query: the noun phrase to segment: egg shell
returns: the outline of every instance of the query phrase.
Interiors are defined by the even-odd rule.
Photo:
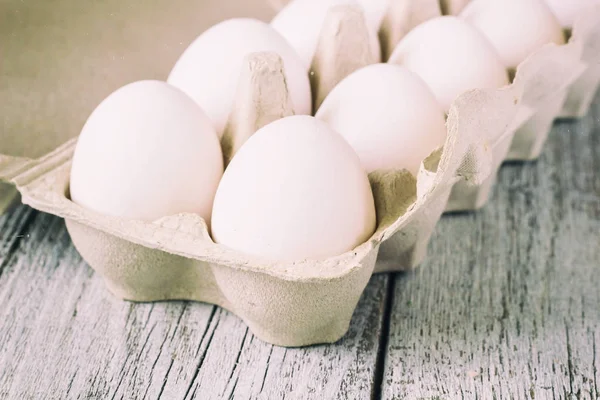
[[[295,114],[310,114],[312,110],[310,85],[307,72],[299,56],[280,34],[265,22],[248,18],[237,18],[224,21],[212,27],[199,36],[185,51],[176,63],[168,78],[168,82],[184,91],[197,102],[212,120],[219,136],[223,134],[228,118],[232,110],[234,99],[245,57],[253,52],[274,52],[280,55],[284,62],[286,81],[289,88]]]
[[[105,215],[151,221],[166,216],[184,212],[196,213],[209,222],[215,192],[223,171],[222,153],[215,131],[209,119],[193,100],[178,89],[160,81],[139,81],[125,86],[112,93],[94,110],[83,127],[74,153],[70,182],[70,194],[73,201],[81,206]]]
[[[475,29],[465,22],[456,17],[450,16],[444,16],[431,19],[423,23],[411,31],[396,47],[390,58],[389,63],[401,64],[419,75],[432,90],[442,108],[447,112],[457,96],[471,89],[498,88],[509,84],[509,77],[498,55],[488,41]]]
[[[212,236],[216,242],[247,254],[259,256],[278,261],[294,261],[308,259],[320,259],[345,253],[368,239],[374,231],[376,220],[374,201],[368,178],[352,148],[324,122],[308,116],[290,116],[271,123],[257,131],[236,154],[226,170],[216,194],[212,222]]]
[[[514,69],[531,54],[547,43],[565,44],[565,38],[561,25],[550,9],[543,0],[473,0],[463,11],[460,16],[470,23],[484,34],[498,52],[506,68]]]
[[[573,25],[577,17],[583,12],[596,5],[600,5],[600,1],[596,0],[545,0],[546,3],[557,18],[561,25],[565,28],[571,28]]]
[[[378,0],[371,2],[364,0],[359,2],[351,0],[293,0],[284,7],[271,21],[271,26],[283,36],[299,54],[306,69],[310,68],[317,49],[320,36],[328,11],[334,6],[352,4],[361,6],[367,25],[370,29],[370,40],[373,48],[377,50],[377,58],[380,59],[380,48],[377,36],[378,29],[384,14],[386,1]]]
[[[444,113],[434,96],[423,80],[406,68],[390,64],[374,64],[355,71],[338,84],[325,100],[315,117],[326,122],[346,140],[358,154],[364,167],[368,173],[378,170],[407,170],[416,176],[422,161],[436,149],[444,144],[446,133]]]

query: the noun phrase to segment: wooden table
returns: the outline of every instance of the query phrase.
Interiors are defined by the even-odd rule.
[[[430,257],[416,272],[374,276],[366,289],[346,337],[334,345],[297,349],[275,348],[256,339],[236,316],[211,305],[187,302],[135,304],[114,299],[105,289],[102,281],[76,253],[61,219],[21,206],[0,218],[0,399],[62,398],[267,399],[523,399],[600,398],[600,173],[600,96],[588,116],[578,121],[557,123],[539,162],[503,166],[492,202],[481,212],[443,217],[430,245]]]

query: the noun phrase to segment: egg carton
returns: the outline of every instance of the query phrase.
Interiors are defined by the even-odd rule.
[[[484,162],[487,152],[477,144],[481,126],[473,116],[485,113],[494,121],[506,118],[512,108],[512,94],[508,91],[475,91],[464,94],[454,105],[449,118],[449,134],[444,150],[437,151],[425,162],[417,179],[405,171],[372,174],[371,179],[378,215],[378,229],[367,242],[342,255],[322,260],[304,260],[293,263],[277,263],[239,253],[212,241],[204,221],[195,214],[183,214],[166,217],[153,222],[147,222],[104,216],[81,207],[69,200],[68,184],[75,138],[41,159],[32,160],[1,157],[0,177],[15,184],[22,196],[23,202],[37,209],[63,218],[75,246],[82,256],[104,279],[109,290],[120,298],[136,301],[155,301],[181,299],[209,302],[228,309],[244,320],[255,335],[264,341],[283,346],[297,346],[336,341],[344,335],[361,294],[375,268],[376,260],[382,243],[385,257],[391,250],[393,260],[397,259],[397,252],[414,253],[425,249],[408,250],[410,243],[421,244],[426,238],[417,236],[422,232],[430,233],[442,210],[452,185],[461,176],[475,177],[481,172],[471,170],[465,158],[473,158],[475,166]]]
[[[107,287],[115,296],[132,301],[155,301],[181,299],[207,302],[226,308],[244,320],[255,335],[264,341],[283,346],[299,346],[337,341],[347,331],[351,317],[362,292],[374,272],[404,269],[424,257],[428,241],[448,199],[452,186],[461,179],[478,182],[488,176],[491,153],[481,138],[482,132],[504,131],[516,112],[513,89],[501,90],[473,90],[462,95],[451,107],[447,123],[448,135],[443,148],[435,150],[423,163],[417,177],[406,171],[378,171],[370,175],[377,211],[377,229],[370,239],[349,252],[322,260],[304,260],[282,263],[244,254],[213,242],[204,221],[196,214],[180,214],[149,222],[104,216],[73,203],[69,198],[69,177],[76,137],[38,160],[0,155],[0,179],[14,184],[21,194],[23,202],[37,209],[63,218],[75,246],[85,260],[104,278]],[[223,138],[225,158],[229,158],[252,132],[274,120],[293,113],[280,57],[272,53],[249,54],[239,81],[234,110],[231,115]],[[336,33],[330,37],[322,37],[314,64],[314,81],[323,88],[332,86],[331,81],[338,81],[349,72],[343,60],[348,48],[363,39],[355,35],[362,30],[354,8],[332,11],[328,24],[338,28],[323,31]],[[327,57],[332,49],[340,50],[340,57]]]

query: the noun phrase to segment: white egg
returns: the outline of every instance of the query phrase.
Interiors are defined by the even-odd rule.
[[[450,16],[443,16],[426,21],[411,31],[397,46],[390,57],[389,62],[403,65],[420,76],[432,90],[442,108],[447,112],[455,98],[466,91],[473,89],[496,88],[509,84],[508,74],[497,53],[488,41],[475,29],[465,22],[456,17]]]
[[[571,28],[577,17],[591,7],[600,5],[600,0],[545,0],[551,10],[558,19],[561,25],[565,28]]]
[[[543,0],[474,0],[461,12],[461,17],[481,31],[497,50],[506,68],[514,69],[532,53],[544,45],[550,43],[563,44],[565,40],[562,28],[556,18]]]
[[[94,110],[83,127],[75,149],[72,166],[70,184],[71,199],[79,205],[105,215],[151,221],[165,216],[186,212],[199,214],[208,222],[211,215],[214,195],[223,172],[222,154],[217,135],[209,119],[193,100],[178,89],[160,81],[140,81],[125,86],[112,93]]]
[[[280,33],[292,46],[300,56],[306,68],[310,67],[318,45],[320,34],[329,9],[334,6],[344,4],[359,4],[365,11],[366,22],[371,32],[371,39],[373,48],[380,51],[377,33],[388,4],[390,0],[293,0],[284,7],[274,18],[271,22],[271,26]]]
[[[403,67],[390,64],[375,64],[355,71],[336,86],[326,99],[315,116],[326,122],[346,139],[358,154],[364,167],[369,173],[378,170],[397,170],[406,169],[416,176],[422,161],[434,150],[444,144],[446,133],[444,112],[427,86],[417,75]]]
[[[275,121],[258,130],[243,146],[226,169],[216,194],[212,220],[212,234],[215,241],[242,252],[280,261],[293,261],[305,259],[318,259],[339,255],[351,250],[368,239],[374,231],[376,222],[374,202],[368,178],[357,156],[349,145],[324,122],[309,116],[292,116]]]
[[[196,101],[212,120],[219,135],[222,136],[227,120],[232,109],[244,59],[250,53],[267,51],[279,54],[283,58],[286,80],[295,114],[310,114],[312,110],[309,78],[303,64],[298,55],[282,36],[266,23],[253,19],[240,18],[227,20],[212,27],[199,36],[184,52],[175,65],[168,78],[169,83],[181,89]]]

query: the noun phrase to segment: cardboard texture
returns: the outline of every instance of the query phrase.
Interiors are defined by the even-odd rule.
[[[291,99],[287,94],[285,79],[283,73],[284,69],[281,57],[274,53],[263,52],[261,53],[254,53],[247,56],[239,81],[233,110],[226,125],[221,142],[225,167],[229,164],[233,156],[250,136],[259,129],[271,122],[284,117],[294,115],[293,105]]]
[[[482,190],[501,155],[509,150],[510,137],[541,112],[528,102],[544,98],[548,85],[541,80],[541,89],[528,78],[527,68],[521,68],[514,85],[498,90],[472,90],[458,97],[450,109],[447,122],[448,132],[446,144],[424,160],[417,178],[404,171],[375,172],[370,177],[377,208],[378,229],[368,241],[343,255],[322,260],[302,260],[292,263],[279,263],[242,254],[212,242],[204,220],[194,214],[181,214],[147,222],[103,216],[70,202],[68,190],[71,161],[78,133],[85,119],[102,98],[123,84],[140,79],[164,79],[179,54],[200,32],[219,20],[239,15],[269,19],[273,11],[265,1],[245,2],[243,11],[236,0],[191,3],[156,0],[152,12],[124,11],[113,26],[102,26],[102,33],[84,46],[77,45],[88,35],[65,35],[63,18],[50,19],[37,34],[29,53],[23,56],[18,40],[8,41],[8,69],[32,71],[31,76],[1,90],[3,102],[8,92],[14,94],[5,122],[9,134],[0,142],[0,180],[16,185],[24,202],[39,210],[65,218],[74,245],[89,264],[103,276],[110,291],[120,298],[136,301],[183,299],[209,302],[227,308],[242,318],[259,338],[279,346],[299,346],[336,341],[346,333],[355,306],[372,273],[413,268],[424,258],[430,237],[458,182],[467,182]],[[237,98],[223,140],[226,161],[257,128],[292,112],[280,57],[270,53],[249,54],[238,84]],[[362,18],[353,7],[335,7],[328,16],[313,65],[319,88],[325,93],[351,71],[371,62]],[[74,7],[70,0],[59,0],[49,11],[30,6],[23,14],[23,26],[8,26],[3,34],[27,29],[41,12],[71,15],[83,32],[97,16],[124,5],[111,0],[87,9]],[[50,58],[58,64],[48,67],[61,84],[70,83],[62,91],[50,86],[51,99],[41,99],[34,89],[47,79],[36,70],[58,48],[48,49],[47,42],[65,40],[63,51],[71,52],[66,59]],[[350,47],[363,49],[364,58],[349,67],[327,54],[335,50],[350,58]],[[191,7],[215,12],[201,24],[186,11]],[[578,74],[551,57],[550,63]],[[538,103],[553,110],[558,101]],[[100,61],[86,59],[97,53],[103,54]],[[160,44],[152,38],[161,37],[157,32],[166,34]],[[147,25],[154,24],[152,34],[148,34]],[[44,111],[44,118],[31,118]],[[547,73],[559,70],[546,66]],[[530,93],[526,81],[534,87]],[[176,20],[182,23],[173,29]]]

